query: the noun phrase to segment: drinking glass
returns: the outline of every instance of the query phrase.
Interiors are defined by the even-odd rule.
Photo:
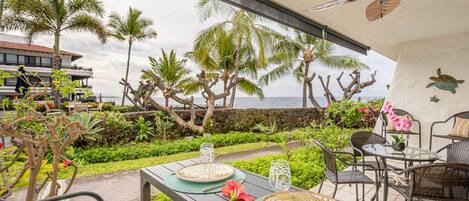
[[[291,184],[291,176],[290,167],[288,161],[279,159],[271,161],[271,163],[269,175],[269,184],[275,192],[281,191],[285,191],[289,189]]]
[[[212,143],[202,143],[200,147],[200,159],[202,163],[213,163],[214,161],[214,144]]]

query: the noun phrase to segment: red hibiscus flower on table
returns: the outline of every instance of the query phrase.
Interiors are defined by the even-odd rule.
[[[254,197],[251,196],[243,191],[243,187],[241,183],[233,180],[228,180],[225,184],[225,186],[221,188],[222,191],[224,195],[229,196],[231,201],[254,201]]]

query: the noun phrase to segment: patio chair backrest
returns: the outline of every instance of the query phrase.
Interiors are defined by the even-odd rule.
[[[465,164],[455,164],[433,163],[435,164],[424,165],[416,167],[411,170],[410,185],[410,194],[411,199],[416,198],[432,200],[468,200],[469,186],[469,165]]]
[[[336,156],[334,152],[329,149],[321,143],[319,141],[315,140],[314,143],[318,145],[322,150],[323,154],[325,168],[325,172],[326,178],[327,176],[330,181],[334,181],[336,182],[338,181],[338,177],[336,160]]]
[[[452,116],[453,120],[453,127],[455,126],[456,122],[456,118],[469,119],[469,111],[464,111],[466,112],[461,112],[456,114]]]
[[[363,145],[372,144],[385,144],[387,140],[383,137],[379,135],[369,131],[359,131],[354,133],[353,133],[350,139],[350,143],[353,148],[354,146],[353,154],[356,156],[361,156],[361,152],[360,154],[356,149],[357,149],[362,152],[364,156],[369,156],[362,148]]]
[[[447,160],[446,158],[447,163],[458,163],[469,164],[469,141],[462,141],[454,143],[448,145],[447,148]]]

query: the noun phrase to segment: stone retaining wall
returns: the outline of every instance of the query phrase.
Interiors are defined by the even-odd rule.
[[[217,133],[223,133],[231,131],[248,131],[254,127],[257,124],[261,123],[266,126],[269,126],[275,123],[278,129],[291,129],[309,126],[312,122],[320,120],[323,115],[316,110],[311,108],[291,108],[279,109],[215,109],[211,125],[207,130],[208,132]],[[154,111],[146,111],[142,112],[137,112],[125,113],[126,119],[132,121],[143,115],[148,120],[153,120],[153,115]],[[199,110],[196,112],[197,116],[197,123],[201,124],[205,110]],[[185,119],[189,119],[189,111],[185,110],[175,111],[180,114]]]

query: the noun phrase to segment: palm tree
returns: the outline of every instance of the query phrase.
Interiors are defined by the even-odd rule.
[[[236,46],[232,32],[226,31],[221,31],[211,40],[206,41],[205,31],[204,33],[203,31],[195,41],[193,51],[186,54],[186,56],[192,59],[201,66],[200,67],[208,72],[215,73],[219,79],[223,82],[223,91],[227,90],[228,83],[234,72],[234,68],[236,51]],[[241,48],[240,54],[241,54],[239,71],[240,75],[247,75],[253,79],[257,79],[257,73],[259,69],[257,65],[256,56],[252,46]],[[249,95],[256,95],[261,98],[264,98],[263,90],[254,82],[247,79],[242,79],[237,85],[239,89]],[[223,106],[227,107],[227,98],[223,97]]]
[[[131,52],[133,42],[138,41],[143,41],[147,39],[155,38],[158,34],[150,28],[154,23],[149,19],[142,17],[142,12],[138,10],[129,7],[129,11],[125,19],[117,13],[114,13],[109,16],[110,20],[108,27],[110,28],[111,36],[118,40],[122,41],[126,40],[128,42],[127,63],[125,78],[126,83],[128,80],[129,69]],[[121,105],[124,105],[125,98],[127,93],[127,89],[124,85],[122,101]]]
[[[206,19],[215,13],[223,12],[229,15],[229,19],[215,24],[205,30],[201,33],[196,41],[196,47],[199,50],[193,50],[196,52],[203,48],[215,50],[218,47],[212,42],[218,38],[222,38],[223,32],[228,32],[234,45],[233,54],[230,55],[233,59],[232,73],[236,79],[243,67],[243,51],[248,52],[247,56],[251,58],[249,64],[256,68],[255,73],[256,75],[258,70],[266,68],[268,64],[267,58],[268,50],[281,36],[280,34],[266,26],[259,23],[259,17],[243,10],[236,10],[223,4],[217,0],[199,0],[198,5],[199,12],[202,18]],[[233,107],[236,95],[237,87],[236,85],[231,92],[229,107]],[[238,86],[243,85],[252,89],[253,85],[248,85],[245,83]],[[222,68],[224,66],[218,66]]]
[[[158,60],[152,57],[149,57],[151,67],[149,71],[144,71],[142,78],[145,80],[152,79],[158,76],[159,80],[150,80],[156,83],[161,81],[164,86],[164,90],[162,92],[165,99],[165,106],[169,108],[169,99],[173,93],[184,93],[184,86],[190,83],[195,83],[195,80],[189,75],[191,71],[185,67],[186,63],[186,59],[177,59],[175,52],[172,49],[168,56],[168,54],[162,49],[162,56]]]
[[[322,64],[327,67],[339,69],[355,69],[368,68],[368,66],[357,59],[349,56],[341,56],[333,55],[334,45],[330,42],[322,39],[296,30],[294,38],[290,38],[286,37],[275,46],[273,55],[270,59],[271,63],[280,65],[259,78],[262,85],[267,85],[274,81],[284,77],[289,74],[293,74],[299,82],[302,82],[303,90],[302,104],[303,108],[307,108],[307,103],[308,87],[309,89],[309,97],[312,103],[315,108],[322,108],[315,100],[312,93],[312,81],[314,77],[310,76],[310,64],[313,62],[317,62]]]
[[[60,51],[60,42],[61,34],[66,31],[76,32],[80,32],[84,31],[93,33],[99,38],[102,43],[106,43],[107,32],[101,20],[104,13],[104,9],[101,1],[95,0],[11,0],[8,2],[17,6],[10,7],[12,14],[4,17],[4,25],[7,30],[19,30],[25,32],[30,44],[35,36],[43,34],[54,36],[53,59],[53,69],[60,69],[61,62]],[[60,95],[52,84],[52,93],[56,104],[60,106]]]

